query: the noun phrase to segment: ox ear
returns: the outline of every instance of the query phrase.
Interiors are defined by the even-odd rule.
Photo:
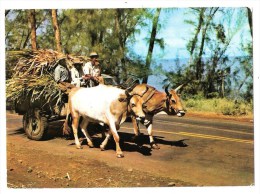
[[[178,90],[182,88],[184,84],[179,85],[177,88],[174,89],[177,94],[177,92]]]
[[[170,84],[168,84],[165,88],[165,92],[167,95],[168,97],[170,94],[168,90],[168,88]]]
[[[134,88],[131,92],[132,95],[137,95],[143,97],[146,92],[148,91],[149,87],[145,84],[140,84],[135,87]]]

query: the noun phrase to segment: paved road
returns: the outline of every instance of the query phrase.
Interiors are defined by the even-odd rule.
[[[100,152],[98,148],[91,149],[91,156],[109,164],[115,166],[119,166],[127,168],[130,166],[135,169],[151,173],[157,176],[163,176],[183,181],[187,185],[225,186],[250,185],[254,185],[254,130],[253,123],[247,122],[241,122],[216,119],[198,118],[187,115],[182,118],[172,117],[165,115],[156,115],[154,122],[154,135],[155,139],[160,146],[160,150],[150,150],[147,133],[144,127],[141,127],[143,146],[140,148],[133,143],[132,139],[133,135],[132,124],[128,122],[124,123],[120,130],[120,135],[122,142],[122,148],[125,155],[125,159],[116,159],[113,142],[108,146],[108,150],[104,152]],[[7,126],[8,142],[16,141],[19,138],[25,140],[26,138],[21,129],[22,125],[20,116],[7,113]],[[46,144],[58,146],[70,145],[73,147],[73,140],[67,140],[60,138],[60,134],[61,122],[51,123],[50,127],[52,136],[46,141],[38,142],[38,145],[42,144]],[[100,140],[99,136],[94,136],[94,144]],[[86,145],[84,145],[84,152],[90,152]]]

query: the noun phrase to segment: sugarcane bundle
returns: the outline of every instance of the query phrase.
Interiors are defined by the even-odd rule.
[[[6,97],[8,102],[13,102],[18,103],[30,98],[30,103],[39,100],[44,101],[43,105],[50,104],[51,107],[54,104],[60,107],[64,104],[63,98],[65,93],[67,92],[67,88],[71,88],[71,84],[65,85],[56,83],[54,79],[53,72],[60,60],[65,60],[67,65],[68,69],[75,63],[83,63],[84,60],[83,57],[79,57],[71,55],[67,55],[51,50],[38,50],[34,51],[26,51],[23,53],[19,53],[20,57],[16,65],[15,64],[14,72],[12,78],[6,81]]]
[[[51,101],[53,99],[57,99],[58,97],[62,92],[62,90],[60,90],[59,85],[55,82],[51,76],[46,74],[46,75],[41,76],[40,80],[36,75],[29,76],[25,78],[21,77],[18,77],[7,80],[6,86],[6,96],[10,101],[14,101],[18,102],[22,99],[20,99],[21,95],[26,96],[31,95],[31,101],[34,101],[38,99],[42,96],[45,98],[47,103]],[[58,100],[57,103],[59,102]]]
[[[27,51],[25,55],[20,58],[14,69],[15,73],[14,76],[25,77],[23,76],[34,75],[40,76],[46,73],[46,71],[49,72],[53,70],[59,61],[66,58],[65,55],[56,51],[50,50],[36,50],[34,51]]]
[[[20,76],[35,75],[40,76],[46,73],[46,71],[51,72],[56,66],[59,62],[61,60],[65,60],[68,68],[71,68],[72,64],[78,63],[82,63],[86,60],[83,56],[67,55],[51,50],[44,49],[40,50],[27,50],[21,53],[16,53],[21,56],[16,65],[14,69],[15,73],[14,75],[16,76]]]

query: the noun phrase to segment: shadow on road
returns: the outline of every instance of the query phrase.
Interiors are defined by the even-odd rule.
[[[120,142],[121,147],[124,151],[131,152],[138,152],[145,156],[149,156],[152,155],[152,151],[149,140],[149,136],[145,134],[141,133],[139,137],[137,138],[136,139],[134,134],[125,132],[120,132],[119,130]],[[66,138],[63,136],[62,129],[64,121],[55,121],[49,123],[49,127],[48,132],[46,136],[42,141],[47,141],[56,138]],[[154,136],[154,139],[156,143],[160,146],[161,145],[166,145],[178,147],[185,147],[189,146],[183,141],[189,140],[187,139],[182,139],[177,141],[173,141],[165,140],[165,137],[161,136]],[[102,143],[103,139],[101,135],[102,129],[98,127],[95,125],[91,125],[89,128],[89,133],[92,137],[94,147],[99,148],[100,144]],[[7,134],[9,135],[22,135],[26,138],[26,135],[23,128],[18,128],[20,129],[15,130],[10,133]],[[109,149],[115,150],[115,141],[114,143],[112,136],[108,143],[106,149],[111,150]],[[87,145],[87,143],[81,131],[80,130],[78,131],[79,135],[79,137],[84,140],[82,140],[82,145]],[[70,139],[74,139],[73,134],[72,134],[71,138],[67,138]],[[74,143],[73,143],[69,145],[74,145]]]
[[[26,136],[25,132],[23,128],[19,128],[19,129],[14,130],[10,132],[8,130],[7,135],[12,136],[19,135],[23,135],[25,138]]]

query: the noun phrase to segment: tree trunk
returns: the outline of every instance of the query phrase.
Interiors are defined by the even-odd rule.
[[[56,9],[52,9],[51,12],[53,25],[55,36],[56,48],[58,52],[62,52],[61,46],[61,42],[60,31],[57,18],[57,11]]]
[[[148,53],[146,59],[146,69],[150,70],[150,67],[152,56],[155,40],[156,39],[157,29],[159,19],[161,8],[157,8],[156,11],[156,12],[153,19],[153,23],[151,35],[149,44]],[[148,75],[144,77],[142,83],[147,83],[148,81]]]
[[[122,9],[116,9],[116,16],[115,21],[116,33],[118,37],[119,41],[119,48],[121,52],[121,54],[124,54],[124,43],[122,34],[120,28],[120,20],[122,13]]]
[[[124,55],[125,55],[125,41],[124,43],[123,35],[120,28],[121,20],[121,18],[123,14],[123,9],[116,9],[115,18],[115,28],[119,43],[119,47],[120,55],[122,56],[120,60],[121,64],[121,77],[124,81],[127,77],[127,72]]]
[[[224,71],[221,71],[221,98],[224,98],[225,94],[225,79],[226,75]]]
[[[207,29],[208,25],[207,24],[203,30],[202,34],[202,38],[198,57],[196,64],[196,79],[199,80],[201,79],[202,75],[202,56],[204,48],[205,41]]]
[[[102,44],[103,42],[104,32],[105,31],[101,30],[99,36],[99,43]]]
[[[30,32],[28,32],[26,36],[25,40],[23,44],[22,49],[25,49],[27,45],[27,43],[30,37]]]
[[[203,21],[205,8],[201,8],[200,11],[199,15],[199,19],[198,26],[197,26],[195,35],[192,41],[191,50],[190,48],[190,53],[191,57],[192,57],[195,47],[195,46],[197,42],[199,33],[201,29],[202,24],[203,26]]]
[[[250,9],[251,8],[247,8],[248,21],[250,29],[251,35],[253,38],[253,32],[252,19],[252,13]]]
[[[31,9],[29,12],[29,20],[31,31],[31,42],[32,50],[37,50],[36,37],[36,24],[35,13],[35,9]]]
[[[207,33],[208,27],[210,24],[214,16],[218,9],[219,8],[210,8],[210,12],[208,16],[208,18],[205,24],[204,23],[204,27],[202,31],[202,35],[200,48],[198,58],[196,64],[196,78],[197,80],[201,80],[204,67],[203,66],[202,61],[202,57],[204,49],[205,41]]]
[[[11,10],[5,10],[5,17],[6,17]]]

